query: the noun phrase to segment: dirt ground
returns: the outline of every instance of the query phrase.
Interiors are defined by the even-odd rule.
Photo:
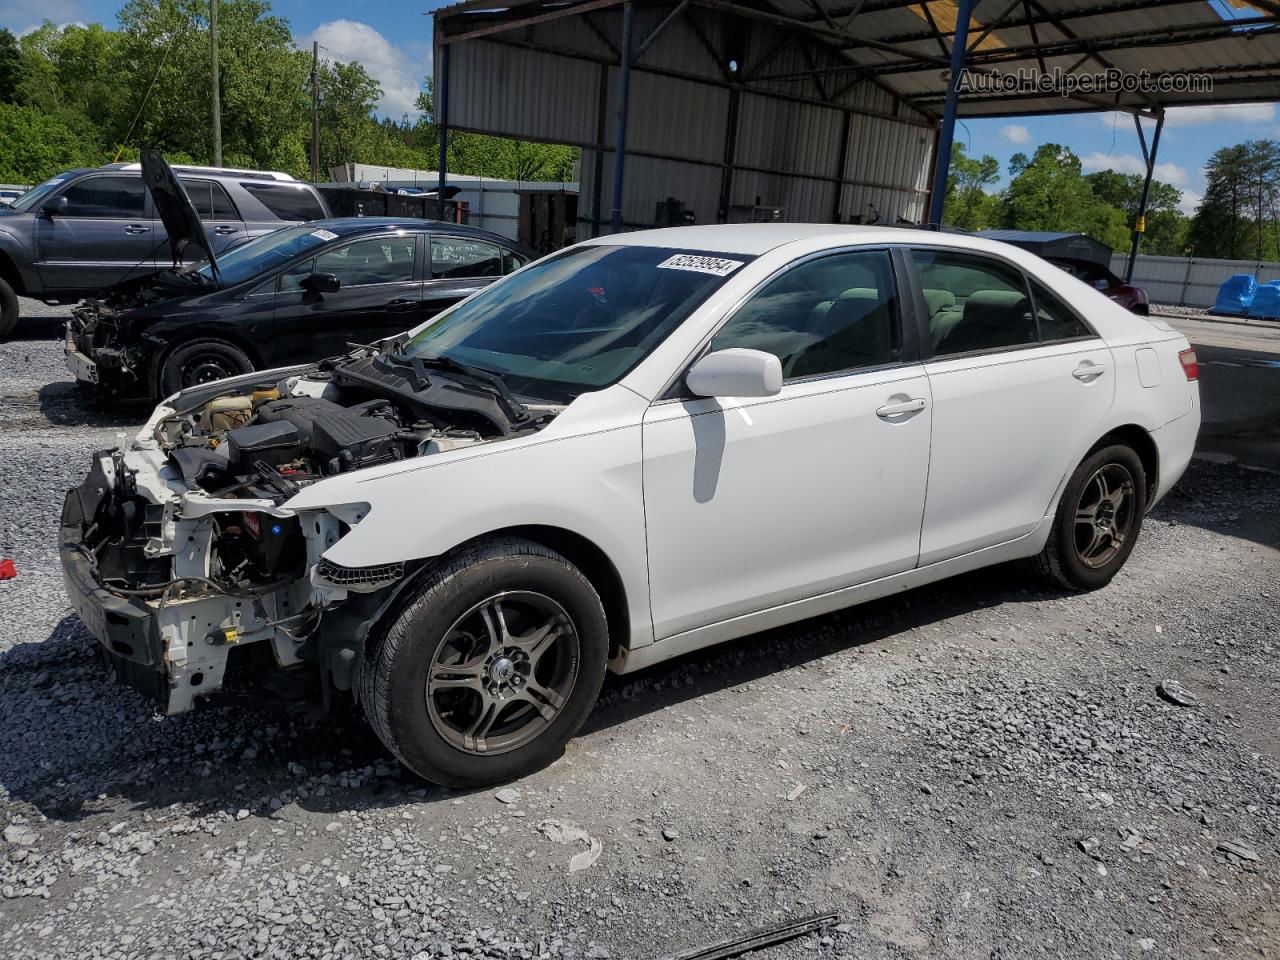
[[[354,714],[305,722],[232,707],[167,719],[102,672],[91,640],[68,610],[58,575],[54,526],[62,495],[86,470],[89,454],[139,422],[146,410],[91,403],[70,384],[60,362],[57,319],[27,322],[17,340],[0,346],[0,552],[17,560],[19,578],[0,584],[0,950],[2,958],[653,958],[820,911],[840,916],[822,931],[757,955],[770,958],[1280,958],[1280,476],[1233,463],[1198,462],[1148,520],[1128,566],[1109,588],[1086,596],[1048,591],[1020,568],[1001,567],[727,645],[609,683],[585,730],[555,765],[502,791],[454,792],[427,786],[401,771]],[[1157,692],[1163,680],[1178,681],[1198,702],[1180,707]]]

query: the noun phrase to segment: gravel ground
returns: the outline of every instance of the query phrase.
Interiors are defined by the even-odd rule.
[[[19,340],[0,346],[0,556],[14,556],[20,573],[0,591],[0,958],[651,958],[815,911],[839,913],[839,925],[760,955],[775,958],[1280,957],[1280,604],[1280,477],[1199,461],[1149,520],[1128,567],[1106,591],[1075,597],[1044,590],[1019,569],[1000,568],[741,641],[607,685],[602,702],[559,763],[503,791],[448,792],[405,776],[360,723],[346,714],[305,722],[230,707],[162,719],[138,695],[107,680],[61,592],[53,533],[63,490],[80,479],[90,453],[142,418],[144,409],[95,407],[71,386],[60,363],[56,321],[26,323]],[[1162,680],[1178,680],[1199,702],[1179,707],[1156,693]]]

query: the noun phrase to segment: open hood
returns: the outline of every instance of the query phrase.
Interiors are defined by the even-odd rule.
[[[212,275],[217,276],[216,260],[201,220],[184,188],[162,156],[154,150],[141,150],[141,164],[143,180],[152,197],[157,212],[167,231],[172,259],[175,266],[182,264],[187,247],[194,247],[210,262]]]

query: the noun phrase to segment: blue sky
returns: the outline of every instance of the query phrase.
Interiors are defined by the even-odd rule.
[[[423,12],[445,5],[441,2],[357,5],[329,0],[275,0],[274,13],[288,19],[299,44],[307,47],[316,38],[333,58],[359,60],[378,79],[385,92],[379,109],[393,117],[411,111],[422,78],[430,71],[431,21]],[[1087,114],[1070,116],[965,121],[956,132],[971,154],[994,154],[1005,174],[1009,158],[1017,152],[1031,154],[1040,143],[1055,142],[1068,146],[1081,157],[1087,172],[1103,169],[1131,172],[1142,171],[1141,151],[1129,116],[1117,114]],[[1158,159],[1157,177],[1184,191],[1184,210],[1191,212],[1204,190],[1203,165],[1215,149],[1249,139],[1280,138],[1280,110],[1275,103],[1234,107],[1200,107],[1169,110]],[[97,22],[113,25],[121,0],[0,0],[0,25],[21,33],[48,18],[58,23]]]

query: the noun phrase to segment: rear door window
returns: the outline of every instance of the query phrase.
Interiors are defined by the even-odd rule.
[[[144,212],[146,192],[141,176],[98,176],[79,181],[68,188],[63,194],[67,200],[67,207],[62,216],[88,218],[120,219],[141,218]]]
[[[326,218],[326,212],[312,191],[302,184],[291,185],[279,183],[242,182],[241,186],[279,219],[290,221],[303,221]]]
[[[235,207],[222,184],[210,180],[182,178],[181,182],[202,221],[223,221],[240,219]]]
[[[926,305],[935,356],[940,357],[973,352],[1015,348],[1037,343],[1037,324],[1026,280],[1021,271],[1000,261],[985,257],[948,251],[916,250],[911,254]]]
[[[504,273],[504,251],[498,245],[468,238],[433,237],[431,243],[431,275],[433,279],[464,279],[498,277]],[[515,256],[506,251],[508,259]]]

